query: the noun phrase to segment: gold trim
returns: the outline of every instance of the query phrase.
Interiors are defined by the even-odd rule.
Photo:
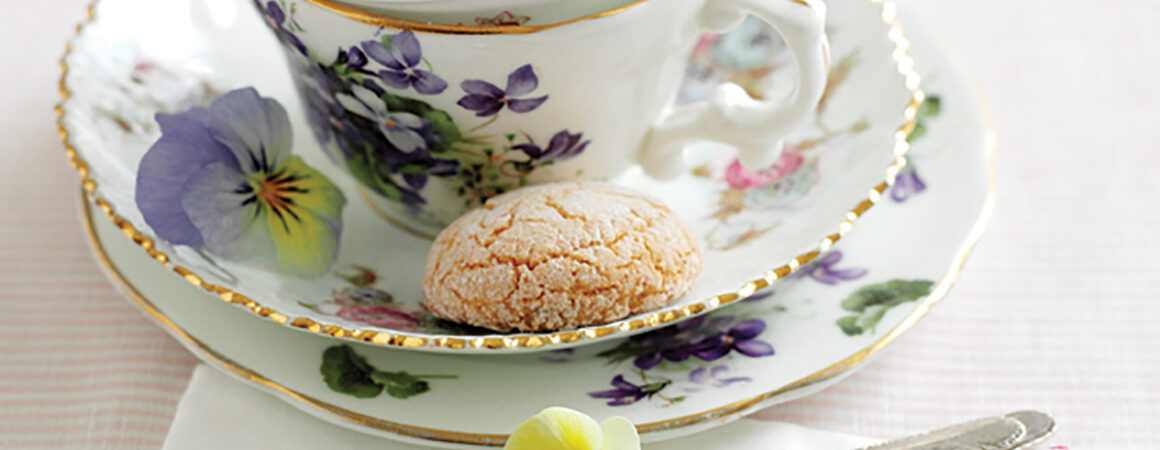
[[[82,189],[80,200],[87,235],[97,258],[110,277],[135,304],[189,347],[193,348],[207,361],[251,382],[272,390],[328,415],[360,425],[409,437],[429,440],[479,445],[502,446],[508,435],[467,433],[412,426],[363,415],[297,392],[279,384],[217,352],[183,330],[147,300],[113,263],[96,232],[90,205],[86,199],[88,189]],[[869,346],[834,364],[773,391],[717,408],[668,420],[636,425],[641,435],[691,426],[753,409],[762,402],[780,395],[830,380],[861,365],[912,327],[923,317],[945,296],[958,277],[966,259],[981,237],[992,214],[996,188],[995,163],[996,146],[993,123],[988,112],[986,116],[987,130],[988,187],[984,204],[966,241],[957,254],[950,267],[929,295],[911,314],[892,330]]]
[[[405,30],[419,33],[459,35],[515,35],[530,34],[583,21],[607,17],[624,12],[644,3],[649,0],[639,0],[624,6],[555,23],[539,25],[509,25],[492,27],[468,25],[436,24],[389,17],[352,6],[340,4],[330,0],[305,0],[306,2],[355,21],[374,26],[395,30]]]
[[[61,63],[62,73],[59,84],[62,100],[55,108],[58,130],[70,162],[80,176],[83,190],[114,224],[153,258],[193,285],[229,303],[238,304],[258,316],[317,334],[385,346],[403,348],[432,347],[446,350],[535,348],[587,339],[595,339],[661,325],[690,316],[705,313],[745,298],[794,272],[828,250],[854,227],[855,222],[875,205],[906,163],[905,155],[909,148],[907,139],[916,126],[916,114],[925,97],[919,88],[920,76],[913,70],[914,62],[906,52],[909,44],[894,17],[896,8],[891,1],[868,0],[882,6],[882,19],[889,27],[887,35],[895,47],[893,54],[899,72],[912,96],[904,111],[905,121],[894,134],[894,161],[886,168],[886,179],[871,189],[866,197],[844,215],[835,232],[824,237],[814,249],[791,259],[788,263],[766,272],[762,277],[745,283],[735,291],[721,294],[695,303],[664,309],[603,325],[546,334],[493,335],[476,337],[428,337],[402,332],[391,333],[369,329],[348,329],[341,326],[323,324],[304,317],[293,318],[225,287],[207,283],[194,271],[172,263],[168,255],[156,249],[153,239],[141,233],[132,223],[116,214],[111,204],[96,195],[96,182],[89,176],[91,170],[72,144],[65,122],[64,104],[71,95],[67,82],[69,71],[67,60],[71,53],[71,42],[67,44]],[[87,25],[95,20],[94,8],[101,0],[93,0],[88,10],[88,19],[77,27],[76,39]]]

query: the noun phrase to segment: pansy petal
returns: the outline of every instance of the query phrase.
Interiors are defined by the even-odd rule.
[[[826,253],[819,259],[815,261],[815,264],[822,266],[830,266],[840,262],[843,256],[841,251],[835,250]]]
[[[381,42],[374,40],[369,40],[361,43],[362,49],[369,58],[387,67],[396,71],[405,70],[406,67],[394,57],[391,53]]]
[[[420,61],[422,56],[419,42],[412,31],[403,31],[390,38],[391,48],[391,54],[397,59],[403,62],[407,68],[416,66]]]
[[[734,348],[739,352],[750,357],[762,357],[774,355],[774,348],[769,344],[763,341],[757,340],[746,340],[742,341],[734,342]]]
[[[655,352],[636,357],[634,360],[634,365],[641,370],[649,370],[660,364],[663,360],[661,353]]]
[[[384,125],[381,129],[389,142],[398,150],[407,153],[411,153],[417,150],[426,150],[426,142],[421,135],[414,131],[406,128],[396,127],[388,127]]]
[[[378,71],[378,75],[383,84],[390,88],[398,90],[405,90],[411,85],[410,78],[405,72],[387,71]]]
[[[414,189],[419,190],[423,189],[427,185],[428,177],[424,174],[408,174],[403,175],[404,180],[407,184],[409,186]]]
[[[832,271],[828,270],[824,267],[819,267],[809,273],[809,277],[820,283],[832,286],[838,284],[841,280],[837,277],[836,277]]]
[[[693,354],[698,358],[704,361],[713,361],[719,359],[729,353],[731,347],[724,345],[716,345],[718,346],[708,347]]]
[[[704,384],[708,379],[707,369],[704,367],[698,367],[689,373],[688,379],[695,383],[700,384]]]
[[[232,91],[214,100],[209,108],[209,122],[211,131],[216,139],[230,148],[246,173],[269,170],[278,165],[291,149],[292,132],[287,111],[274,99],[261,97],[254,88],[244,88]]]
[[[619,398],[626,395],[630,395],[633,393],[626,393],[618,389],[614,389],[610,390],[591,392],[587,394],[593,398]]]
[[[462,97],[457,103],[458,105],[466,109],[473,111],[493,111],[492,114],[502,108],[503,103],[492,97],[484,95],[472,94]]]
[[[520,151],[524,153],[529,157],[533,159],[538,159],[546,153],[542,149],[534,144],[530,143],[526,143],[524,144],[520,144],[510,147],[514,150]]]
[[[548,99],[548,96],[544,96],[539,98],[527,99],[510,99],[508,103],[509,110],[519,113],[525,113],[530,112],[536,109]]]
[[[729,330],[728,334],[733,337],[739,339],[750,339],[759,335],[765,330],[766,324],[761,319],[748,319],[736,325]]]
[[[504,91],[495,85],[485,81],[472,79],[464,81],[460,84],[460,87],[469,94],[485,96],[497,99],[502,99],[505,95]]]
[[[205,239],[205,246],[210,252],[228,260],[241,261],[273,254],[272,243],[261,214],[265,210],[260,207],[252,190],[245,190],[250,186],[246,177],[238,170],[219,163],[213,163],[195,172],[189,181],[180,202]]]
[[[600,428],[603,434],[603,440],[600,450],[639,450],[641,446],[639,435],[635,427],[628,419],[619,416],[615,416],[607,419],[600,423]]]
[[[518,68],[508,76],[507,85],[504,91],[508,97],[515,97],[525,95],[530,93],[536,89],[538,85],[538,79],[533,68],[529,63]]]
[[[858,279],[868,274],[868,269],[853,268],[851,269],[845,269],[831,270],[830,273],[835,277],[841,280],[848,281]]]
[[[335,96],[336,101],[344,108],[348,111],[362,117],[373,120],[377,119],[375,112],[366,105],[353,96],[342,93],[337,93]]]
[[[170,132],[175,126],[188,121],[192,121],[201,124],[206,127],[209,127],[208,116],[208,110],[200,107],[195,107],[186,111],[174,114],[158,113],[155,115],[155,119],[158,123],[162,134]]]
[[[438,76],[431,72],[423,70],[414,70],[413,86],[417,92],[426,95],[435,95],[444,92],[448,87],[448,83]]]
[[[511,435],[505,445],[505,450],[534,450],[597,449],[601,448],[603,435],[600,425],[590,417],[576,411],[565,408],[553,407],[544,410],[519,426]]]
[[[276,1],[270,1],[266,3],[266,14],[275,25],[280,25],[284,23],[286,18],[284,12]]]
[[[329,222],[339,222],[341,218],[341,212],[346,202],[345,198],[341,191],[324,175],[308,165],[296,154],[286,159],[281,167],[277,169],[286,171],[297,179],[290,185],[295,188],[290,197],[294,203],[295,207],[307,210]],[[341,227],[340,223],[332,226]]]
[[[416,115],[409,113],[401,112],[399,113],[389,113],[384,115],[385,119],[397,125],[414,130],[423,129],[428,123],[426,120]]]
[[[212,138],[207,128],[200,123],[189,121],[170,126],[157,142],[153,144],[141,161],[138,169],[135,190],[135,200],[146,222],[160,238],[176,245],[202,246],[204,242],[200,232],[188,216],[181,204],[181,199],[187,183],[195,170],[214,163],[223,164],[237,169],[238,164],[230,150]]]
[[[631,392],[634,391],[639,390],[639,387],[631,383],[626,381],[622,375],[616,375],[611,381],[611,385],[618,389]]]

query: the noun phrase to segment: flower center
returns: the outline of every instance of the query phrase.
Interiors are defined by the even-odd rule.
[[[297,194],[306,194],[310,191],[297,185],[310,175],[298,175],[282,170],[271,174],[258,174],[251,182],[254,198],[259,201],[259,207],[264,204],[280,219],[285,223],[287,215],[298,221],[298,214],[293,210],[296,205],[293,197]]]
[[[383,124],[389,128],[391,129],[395,129],[399,126],[393,122],[389,120],[383,120]]]

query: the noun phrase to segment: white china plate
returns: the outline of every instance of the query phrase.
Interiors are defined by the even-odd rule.
[[[73,163],[80,171],[86,192],[157,261],[186,280],[243,309],[286,326],[343,339],[379,345],[434,351],[484,352],[556,349],[651,330],[734,303],[784,277],[829,248],[878,200],[902,164],[918,101],[922,98],[903,35],[883,20],[883,5],[867,0],[832,0],[829,5],[833,62],[830,93],[813,123],[802,127],[791,139],[786,174],[743,175],[731,170],[732,150],[704,145],[689,150],[694,169],[676,181],[661,184],[633,171],[616,180],[657,196],[675,209],[703,240],[705,269],[693,290],[666,308],[608,324],[541,334],[500,334],[435,320],[420,306],[422,269],[430,242],[393,228],[362,201],[355,182],[325,158],[308,132],[275,41],[247,2],[102,0],[94,6],[94,18],[84,25],[65,56],[60,125]],[[225,261],[201,251],[156,240],[134,201],[136,164],[159,134],[153,113],[184,110],[226,90],[250,85],[288,105],[294,126],[295,152],[329,176],[350,199],[344,213],[345,229],[338,259],[330,273],[311,281],[241,263]],[[783,94],[759,82],[771,71],[774,86],[792,86],[792,61],[785,55],[775,35],[751,22],[729,36],[705,39],[692,60],[680,102],[703,98],[718,79],[729,79],[770,97]],[[361,266],[376,274],[370,285],[356,286],[347,278],[364,273]]]
[[[863,229],[834,247],[843,256],[825,258],[826,266],[806,268],[805,275],[777,285],[777,291],[710,314],[706,318],[632,338],[545,353],[510,355],[453,355],[406,351],[353,342],[347,349],[385,373],[429,376],[425,390],[407,398],[387,390],[372,398],[359,398],[329,389],[320,372],[324,351],[348,344],[323,336],[296,332],[223,303],[206,301],[198,289],[169,275],[86,200],[84,209],[95,250],[113,280],[142,308],[202,360],[321,419],[359,431],[419,444],[445,446],[499,445],[516,425],[548,405],[572,407],[600,419],[622,414],[637,425],[645,442],[668,439],[728,422],[764,406],[799,398],[825,388],[858,368],[919,321],[947,293],[989,217],[994,182],[991,168],[993,143],[980,98],[949,59],[926,35],[909,28],[912,52],[922,61],[931,96],[939,97],[940,113],[920,118],[925,132],[916,141],[910,157],[914,171],[905,171],[874,214],[858,226]],[[622,393],[627,400],[649,392],[627,405],[609,406],[610,398],[592,398],[591,393],[613,390],[612,379],[623,376]],[[876,285],[879,305],[898,303],[890,308],[867,308],[854,304]],[[717,331],[734,330],[732,342],[712,341]],[[897,294],[927,291],[921,298]],[[761,343],[770,345],[775,353],[767,355]],[[911,281],[884,288],[891,280]],[[615,355],[636,354],[616,362]],[[690,337],[698,332],[710,339]]]

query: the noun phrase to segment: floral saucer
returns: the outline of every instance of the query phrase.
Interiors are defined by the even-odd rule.
[[[202,360],[321,419],[359,431],[429,446],[499,445],[521,421],[548,406],[567,406],[601,419],[618,414],[633,420],[646,443],[669,439],[728,422],[764,406],[800,398],[829,386],[858,368],[918,322],[948,292],[989,217],[993,190],[993,143],[981,101],[955,65],[928,37],[908,25],[911,51],[922,61],[932,100],[919,120],[923,132],[912,136],[911,163],[887,193],[875,213],[860,221],[860,229],[796,275],[731,307],[630,338],[586,346],[532,354],[478,356],[412,352],[361,343],[348,344],[323,336],[295,332],[221,302],[205,302],[203,292],[173,277],[123,235],[133,225],[101,219],[102,209],[85,200],[83,210],[96,252],[110,276],[133,301]],[[858,7],[858,1],[832,0],[833,10]]]
[[[421,307],[421,277],[430,242],[389,225],[362,196],[357,184],[326,158],[311,138],[276,44],[253,9],[236,2],[100,0],[65,56],[59,124],[72,162],[81,174],[85,191],[103,211],[155,260],[194,285],[256,315],[296,329],[369,344],[437,351],[481,352],[554,349],[657,329],[740,301],[811,262],[854,227],[854,222],[881,198],[901,169],[905,176],[888,195],[922,188],[912,169],[903,169],[909,138],[915,138],[938,108],[937,100],[918,108],[924,97],[905,46],[906,38],[881,19],[884,6],[868,0],[832,0],[829,8],[833,62],[828,89],[813,122],[797,131],[778,163],[757,172],[744,169],[728,149],[707,145],[689,149],[695,169],[676,181],[661,183],[633,171],[614,181],[651,193],[673,207],[703,239],[705,269],[694,290],[668,307],[610,324],[544,334],[500,334],[437,320]],[[344,226],[336,261],[320,278],[304,278],[263,267],[225,260],[203,250],[162,240],[146,223],[135,199],[138,163],[162,133],[154,114],[183,112],[229,90],[251,86],[288,107],[296,154],[331,179],[349,201],[342,215]],[[694,54],[679,101],[700,100],[719,79],[731,79],[759,98],[786,94],[767,86],[792,86],[792,61],[774,32],[752,20],[727,36],[706,36]],[[833,259],[822,259],[814,272],[840,278],[853,274],[832,269]],[[139,20],[142,16],[167,17],[165,21]],[[182,188],[177,183],[151,191]]]
[[[600,418],[621,414],[636,423],[646,442],[667,439],[727,422],[755,409],[807,395],[828,386],[858,367],[916,323],[949,290],[968,251],[981,234],[990,205],[989,136],[978,99],[952,66],[926,40],[915,40],[914,48],[939,77],[930,87],[939,94],[940,115],[923,122],[928,131],[916,143],[911,157],[919,169],[907,172],[877,213],[864,219],[863,233],[853,234],[795,278],[740,302],[737,306],[624,340],[536,354],[490,356],[422,354],[362,344],[347,345],[325,337],[300,333],[255,318],[224,303],[202,301],[202,292],[174,278],[142,252],[113,224],[96,216],[101,211],[85,202],[85,212],[95,247],[111,276],[135,302],[203,360],[322,419],[360,431],[427,445],[498,445],[519,422],[546,406],[564,405]]]

